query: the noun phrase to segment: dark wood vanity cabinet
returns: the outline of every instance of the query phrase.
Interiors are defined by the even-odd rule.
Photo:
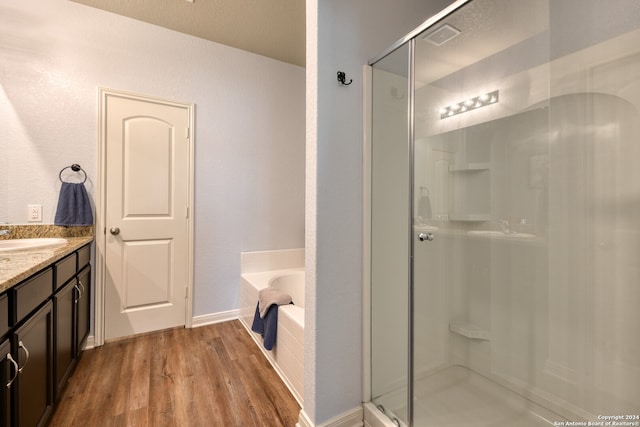
[[[76,308],[76,318],[75,327],[76,325],[75,350],[76,356],[79,356],[85,343],[90,331],[90,305],[91,273],[91,267],[87,264],[78,274],[78,279],[79,291],[78,300]]]
[[[80,256],[89,251],[89,247],[87,246],[73,254],[73,270],[67,270],[64,274],[58,270],[58,264],[69,264],[68,257],[56,264],[56,292],[53,296],[55,312],[55,362],[56,366],[55,389],[55,401],[59,400],[63,389],[78,360],[84,343],[89,333],[90,324],[89,319],[90,303],[89,305],[90,273],[89,257]]]
[[[12,366],[11,361],[8,356],[10,353],[11,347],[9,339],[0,339],[0,427],[9,427],[11,420],[11,409],[10,388],[6,386],[12,378],[13,370],[10,366]]]
[[[49,267],[8,290],[8,312],[1,315],[7,315],[10,328],[5,338],[11,347],[3,360],[3,380],[6,391],[7,411],[10,415],[2,417],[5,425],[18,426],[37,426],[45,424],[52,411],[53,405],[53,395],[52,391],[53,377],[52,357],[53,353],[53,309],[50,299],[53,273]]]
[[[8,297],[6,293],[4,294],[0,294],[0,338],[4,336],[9,330],[9,324],[8,301]]]
[[[76,280],[72,280],[58,292],[53,296],[53,300],[55,309],[55,373],[55,400],[59,401],[63,388],[71,373],[76,361],[76,355],[74,351],[74,314],[76,302],[76,289],[77,285]]]
[[[0,294],[0,427],[29,427],[46,425],[82,350],[82,345],[89,332],[89,293],[90,285],[89,244]],[[3,317],[7,318],[7,329],[3,332]]]
[[[53,351],[53,309],[51,301],[47,301],[36,313],[32,315],[19,327],[15,331],[13,337],[13,345],[20,370],[15,382],[13,409],[15,416],[15,425],[22,426],[40,426],[46,423],[53,409],[53,361],[52,357]]]
[[[11,356],[9,356],[11,349],[11,344],[7,335],[9,331],[8,297],[6,293],[0,295],[0,427],[6,427],[10,426],[11,414],[11,409],[10,388],[6,386],[9,384],[12,377],[11,362]]]

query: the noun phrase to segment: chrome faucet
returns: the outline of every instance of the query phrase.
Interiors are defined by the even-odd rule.
[[[9,229],[0,229],[0,236],[2,236],[9,235],[11,232],[11,230]],[[0,222],[0,225],[5,224],[10,224],[7,222]]]
[[[506,219],[502,219],[498,222],[500,223],[500,228],[501,232],[505,234],[509,234],[513,232],[510,228],[510,224],[508,220]]]

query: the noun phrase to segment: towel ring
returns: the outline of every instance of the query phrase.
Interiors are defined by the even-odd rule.
[[[85,183],[87,179],[87,175],[85,171],[83,170],[79,164],[72,164],[72,165],[65,167],[61,169],[59,174],[59,178],[61,182],[65,182],[62,178],[62,174],[65,170],[70,168],[72,171],[77,172],[82,172],[84,175],[84,180],[82,181],[83,185]]]

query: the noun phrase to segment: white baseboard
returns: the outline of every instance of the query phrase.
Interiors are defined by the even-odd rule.
[[[298,422],[295,427],[363,427],[363,410],[362,406],[358,406],[316,426],[309,418],[303,408],[300,412]]]
[[[213,324],[227,321],[234,320],[239,318],[239,310],[237,309],[232,310],[204,315],[194,316],[192,320],[192,328],[194,328]]]
[[[239,309],[222,312],[209,314],[205,315],[195,316],[192,319],[192,328],[194,328],[213,324],[237,319],[239,318]],[[87,338],[84,349],[82,350],[86,350],[95,348],[95,336],[90,334]]]
[[[95,348],[95,336],[93,335],[89,335],[86,340],[85,343],[83,350],[83,351],[86,350]]]

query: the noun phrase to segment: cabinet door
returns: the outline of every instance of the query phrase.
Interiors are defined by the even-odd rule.
[[[7,386],[13,377],[17,373],[11,362],[7,357],[10,353],[10,349],[11,349],[9,340],[7,340],[0,342],[0,427],[9,427],[10,425],[11,412],[10,399],[10,394],[11,388]]]
[[[80,295],[78,299],[77,310],[77,329],[76,352],[76,357],[80,353],[83,345],[89,333],[90,327],[90,308],[91,270],[89,265],[81,271],[78,276],[78,286],[80,290]]]
[[[52,410],[53,398],[53,316],[52,303],[49,301],[39,310],[27,319],[23,325],[16,329],[14,336],[14,355],[22,370],[16,381],[17,387],[13,390],[14,396],[14,406],[16,426],[29,427],[43,425],[47,422]]]
[[[0,337],[6,334],[9,330],[9,313],[8,296],[5,292],[5,294],[0,294]]]
[[[63,388],[71,372],[75,362],[75,336],[74,313],[76,309],[77,293],[77,281],[74,279],[53,296],[55,323],[55,357],[54,361],[55,367],[55,402],[59,399]]]

